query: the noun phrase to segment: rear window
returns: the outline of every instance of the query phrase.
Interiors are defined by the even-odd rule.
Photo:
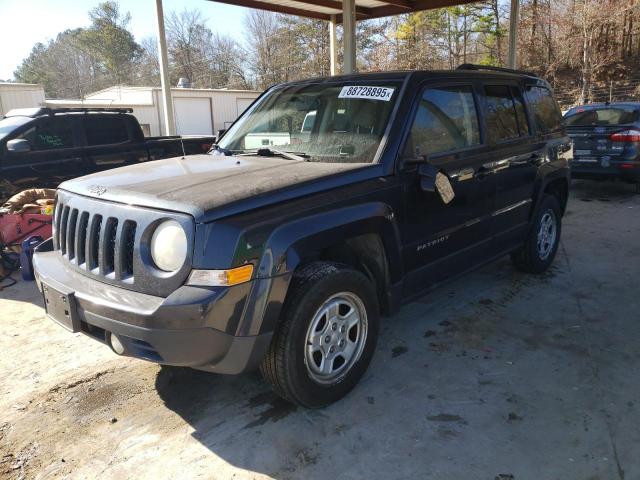
[[[117,115],[92,115],[90,114],[83,118],[83,122],[86,134],[87,144],[91,146],[123,143],[129,141],[129,135],[125,121],[125,117]]]
[[[557,104],[550,91],[546,87],[532,86],[528,86],[526,92],[527,99],[532,111],[537,130],[542,133],[550,133],[561,129],[562,125],[562,116]]]
[[[565,118],[567,126],[593,126],[597,125],[604,126],[613,126],[633,123],[637,121],[639,112],[635,108],[611,107],[603,108],[578,108],[569,112]]]

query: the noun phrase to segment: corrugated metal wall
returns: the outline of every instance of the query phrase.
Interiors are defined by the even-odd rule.
[[[43,105],[45,100],[44,90],[41,85],[30,84],[0,83],[0,116],[4,115],[8,111],[15,108],[22,108],[35,107]]]

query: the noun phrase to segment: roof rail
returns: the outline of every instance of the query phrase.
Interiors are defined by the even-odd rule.
[[[68,113],[71,112],[87,113],[94,112],[101,112],[124,113],[133,113],[133,108],[122,108],[100,107],[63,107],[59,108],[46,108],[42,110],[48,110],[48,112],[42,114]]]
[[[458,66],[455,70],[483,70],[500,72],[524,75],[535,77],[538,77],[534,73],[526,71],[520,70],[501,67],[482,65],[466,63]]]
[[[71,113],[76,112],[80,113],[101,112],[124,113],[133,113],[133,108],[103,108],[81,107],[58,108],[40,107],[34,107],[32,108],[23,108],[13,109],[7,112],[4,116],[6,118],[19,116],[35,118],[47,115],[53,115],[59,113]]]

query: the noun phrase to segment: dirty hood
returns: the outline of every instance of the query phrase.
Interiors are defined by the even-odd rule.
[[[288,160],[275,157],[244,157],[201,155],[193,155],[143,163],[101,172],[65,182],[59,188],[78,194],[126,204],[189,213],[198,220],[213,210],[247,199],[254,199],[252,209],[272,203],[279,197],[269,193],[299,187],[303,184],[326,177],[372,166],[371,164],[353,163],[324,163]],[[312,193],[313,189],[307,188],[305,193]]]

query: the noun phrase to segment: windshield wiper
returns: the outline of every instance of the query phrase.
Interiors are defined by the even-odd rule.
[[[215,144],[213,147],[214,150],[219,152],[225,155],[225,156],[229,156],[233,155],[233,152],[231,150],[218,146],[220,145]]]
[[[259,156],[279,156],[288,159],[298,161],[306,161],[305,157],[309,156],[301,152],[296,152],[300,154],[295,154],[291,152],[282,151],[274,149],[268,148],[261,148],[254,153]]]

